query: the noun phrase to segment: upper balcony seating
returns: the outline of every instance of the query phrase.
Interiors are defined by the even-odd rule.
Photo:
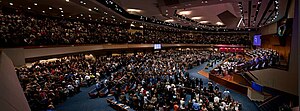
[[[142,29],[138,29],[142,31],[133,33],[129,31],[128,32],[129,28],[124,25],[108,24],[108,23],[92,21],[86,21],[63,18],[48,17],[42,16],[33,16],[33,14],[9,14],[5,13],[5,14],[0,13],[1,26],[0,27],[0,34],[2,35],[0,38],[0,47],[12,47],[35,46],[63,45],[93,44],[105,44],[109,43],[116,44],[144,44],[165,43],[170,44],[174,43],[181,44],[236,44],[249,45],[250,42],[249,35],[244,33],[205,33],[181,31],[171,31],[167,28],[157,29],[150,29],[150,27],[146,27]]]

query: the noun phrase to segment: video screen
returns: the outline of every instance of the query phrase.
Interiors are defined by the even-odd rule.
[[[157,49],[155,50],[160,49],[161,49],[161,44],[154,44],[154,49]]]
[[[261,35],[254,35],[253,40],[253,45],[256,46],[261,46]]]

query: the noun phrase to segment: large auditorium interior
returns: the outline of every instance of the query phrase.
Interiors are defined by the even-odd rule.
[[[299,48],[299,0],[0,0],[0,111],[299,111]]]

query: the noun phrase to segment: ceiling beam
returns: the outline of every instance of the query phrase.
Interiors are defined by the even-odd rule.
[[[248,27],[250,27],[251,15],[252,1],[247,1],[249,2],[248,5]]]
[[[264,12],[261,18],[260,19],[260,20],[257,25],[258,28],[261,23],[263,19],[266,15],[266,14],[273,3],[273,0],[269,0],[268,4],[265,10],[264,11]]]

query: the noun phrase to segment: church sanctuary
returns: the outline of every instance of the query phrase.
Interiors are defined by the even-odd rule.
[[[299,42],[299,0],[0,0],[0,111],[299,111]]]

